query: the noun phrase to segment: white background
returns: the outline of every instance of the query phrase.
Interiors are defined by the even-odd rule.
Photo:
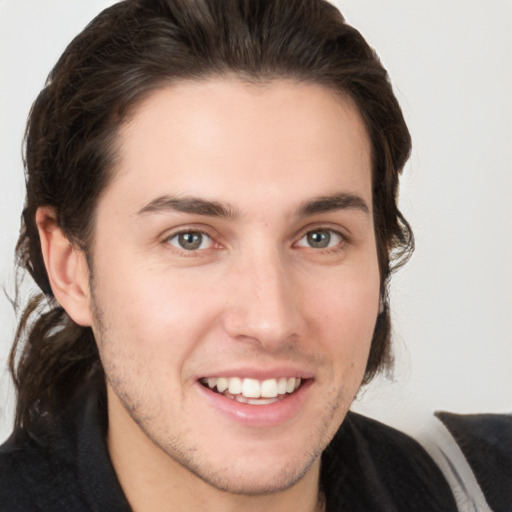
[[[431,411],[441,409],[459,412],[511,412],[512,381],[512,0],[341,0],[337,2],[349,23],[357,27],[376,49],[390,74],[413,136],[414,150],[402,183],[401,207],[416,232],[417,249],[412,261],[396,275],[392,284],[392,302],[395,333],[396,371],[393,380],[377,379],[361,395],[353,408],[414,433]],[[0,0],[0,285],[12,295],[14,288],[14,251],[23,199],[23,175],[20,153],[25,120],[31,104],[53,64],[68,43],[98,11],[113,1],[99,0]],[[0,441],[8,435],[11,420],[12,390],[5,364],[16,324],[12,307],[5,296],[0,293]]]

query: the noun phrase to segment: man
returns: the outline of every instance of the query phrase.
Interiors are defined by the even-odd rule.
[[[300,510],[456,510],[455,500],[440,470],[417,443],[396,431],[347,412],[360,386],[389,363],[389,315],[386,288],[392,265],[400,264],[412,248],[412,234],[396,206],[397,181],[410,150],[410,137],[383,67],[363,39],[329,3],[307,0],[261,2],[237,0],[126,0],[104,11],[71,43],[51,74],[31,113],[26,139],[27,201],[17,255],[45,295],[26,306],[10,361],[18,395],[15,433],[2,449],[0,461],[0,497],[9,510]]]

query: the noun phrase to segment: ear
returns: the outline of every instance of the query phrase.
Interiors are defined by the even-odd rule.
[[[58,226],[56,213],[54,209],[49,207],[39,207],[35,218],[41,243],[42,254],[50,284],[55,297],[59,303],[76,323],[83,326],[92,326],[92,317],[90,307],[89,271],[84,253],[73,245]]]

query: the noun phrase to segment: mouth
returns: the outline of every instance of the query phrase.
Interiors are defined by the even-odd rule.
[[[269,405],[280,401],[296,393],[304,382],[302,378],[288,377],[283,377],[260,380],[251,378],[231,377],[211,377],[209,378],[202,378],[199,382],[205,387],[218,394],[235,401],[251,405]]]

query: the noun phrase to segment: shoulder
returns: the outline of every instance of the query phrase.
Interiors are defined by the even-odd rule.
[[[107,510],[111,512],[128,512],[130,508],[121,488],[110,460],[106,444],[107,414],[104,382],[100,376],[95,376],[72,399],[62,411],[53,415],[39,415],[29,432],[19,428],[0,449],[0,509],[12,512],[84,512],[94,510]]]
[[[80,433],[87,418],[87,409],[89,402],[94,403],[95,395],[88,389],[84,389],[62,410],[52,415],[34,413],[30,429],[18,428],[0,448],[0,503],[10,512],[70,512],[78,512],[90,510],[83,488],[83,472],[80,465],[82,448],[80,441]]]
[[[497,511],[512,511],[512,415],[500,414],[457,414],[445,412],[439,412],[435,414],[450,433],[462,453],[462,457],[453,457],[451,461],[452,470],[459,481],[464,474],[464,458],[467,463],[490,508]],[[450,447],[445,444],[440,444],[445,458],[450,456]],[[457,462],[463,460],[462,464]]]
[[[457,509],[451,490],[441,471],[420,444],[406,434],[372,419],[350,412],[324,454],[323,461],[323,482],[331,488],[326,490],[326,495],[330,495],[333,502],[347,501],[348,510],[381,511],[405,511],[428,512],[443,511],[452,512]],[[329,510],[337,510],[334,506]]]
[[[365,460],[370,459],[375,466],[384,469],[387,473],[395,475],[403,473],[412,479],[417,478],[421,479],[428,478],[435,482],[444,483],[440,470],[423,447],[414,439],[407,434],[373,419],[354,413],[349,413],[343,426],[338,433],[339,439],[344,445],[351,438]],[[411,475],[411,469],[415,470]],[[341,440],[342,436],[347,439]]]
[[[66,442],[59,443],[54,440],[34,438],[21,430],[14,433],[0,448],[0,503],[11,512],[28,512],[35,510],[58,512],[71,510],[78,511],[83,510],[82,502],[77,485],[77,477],[73,454]]]

